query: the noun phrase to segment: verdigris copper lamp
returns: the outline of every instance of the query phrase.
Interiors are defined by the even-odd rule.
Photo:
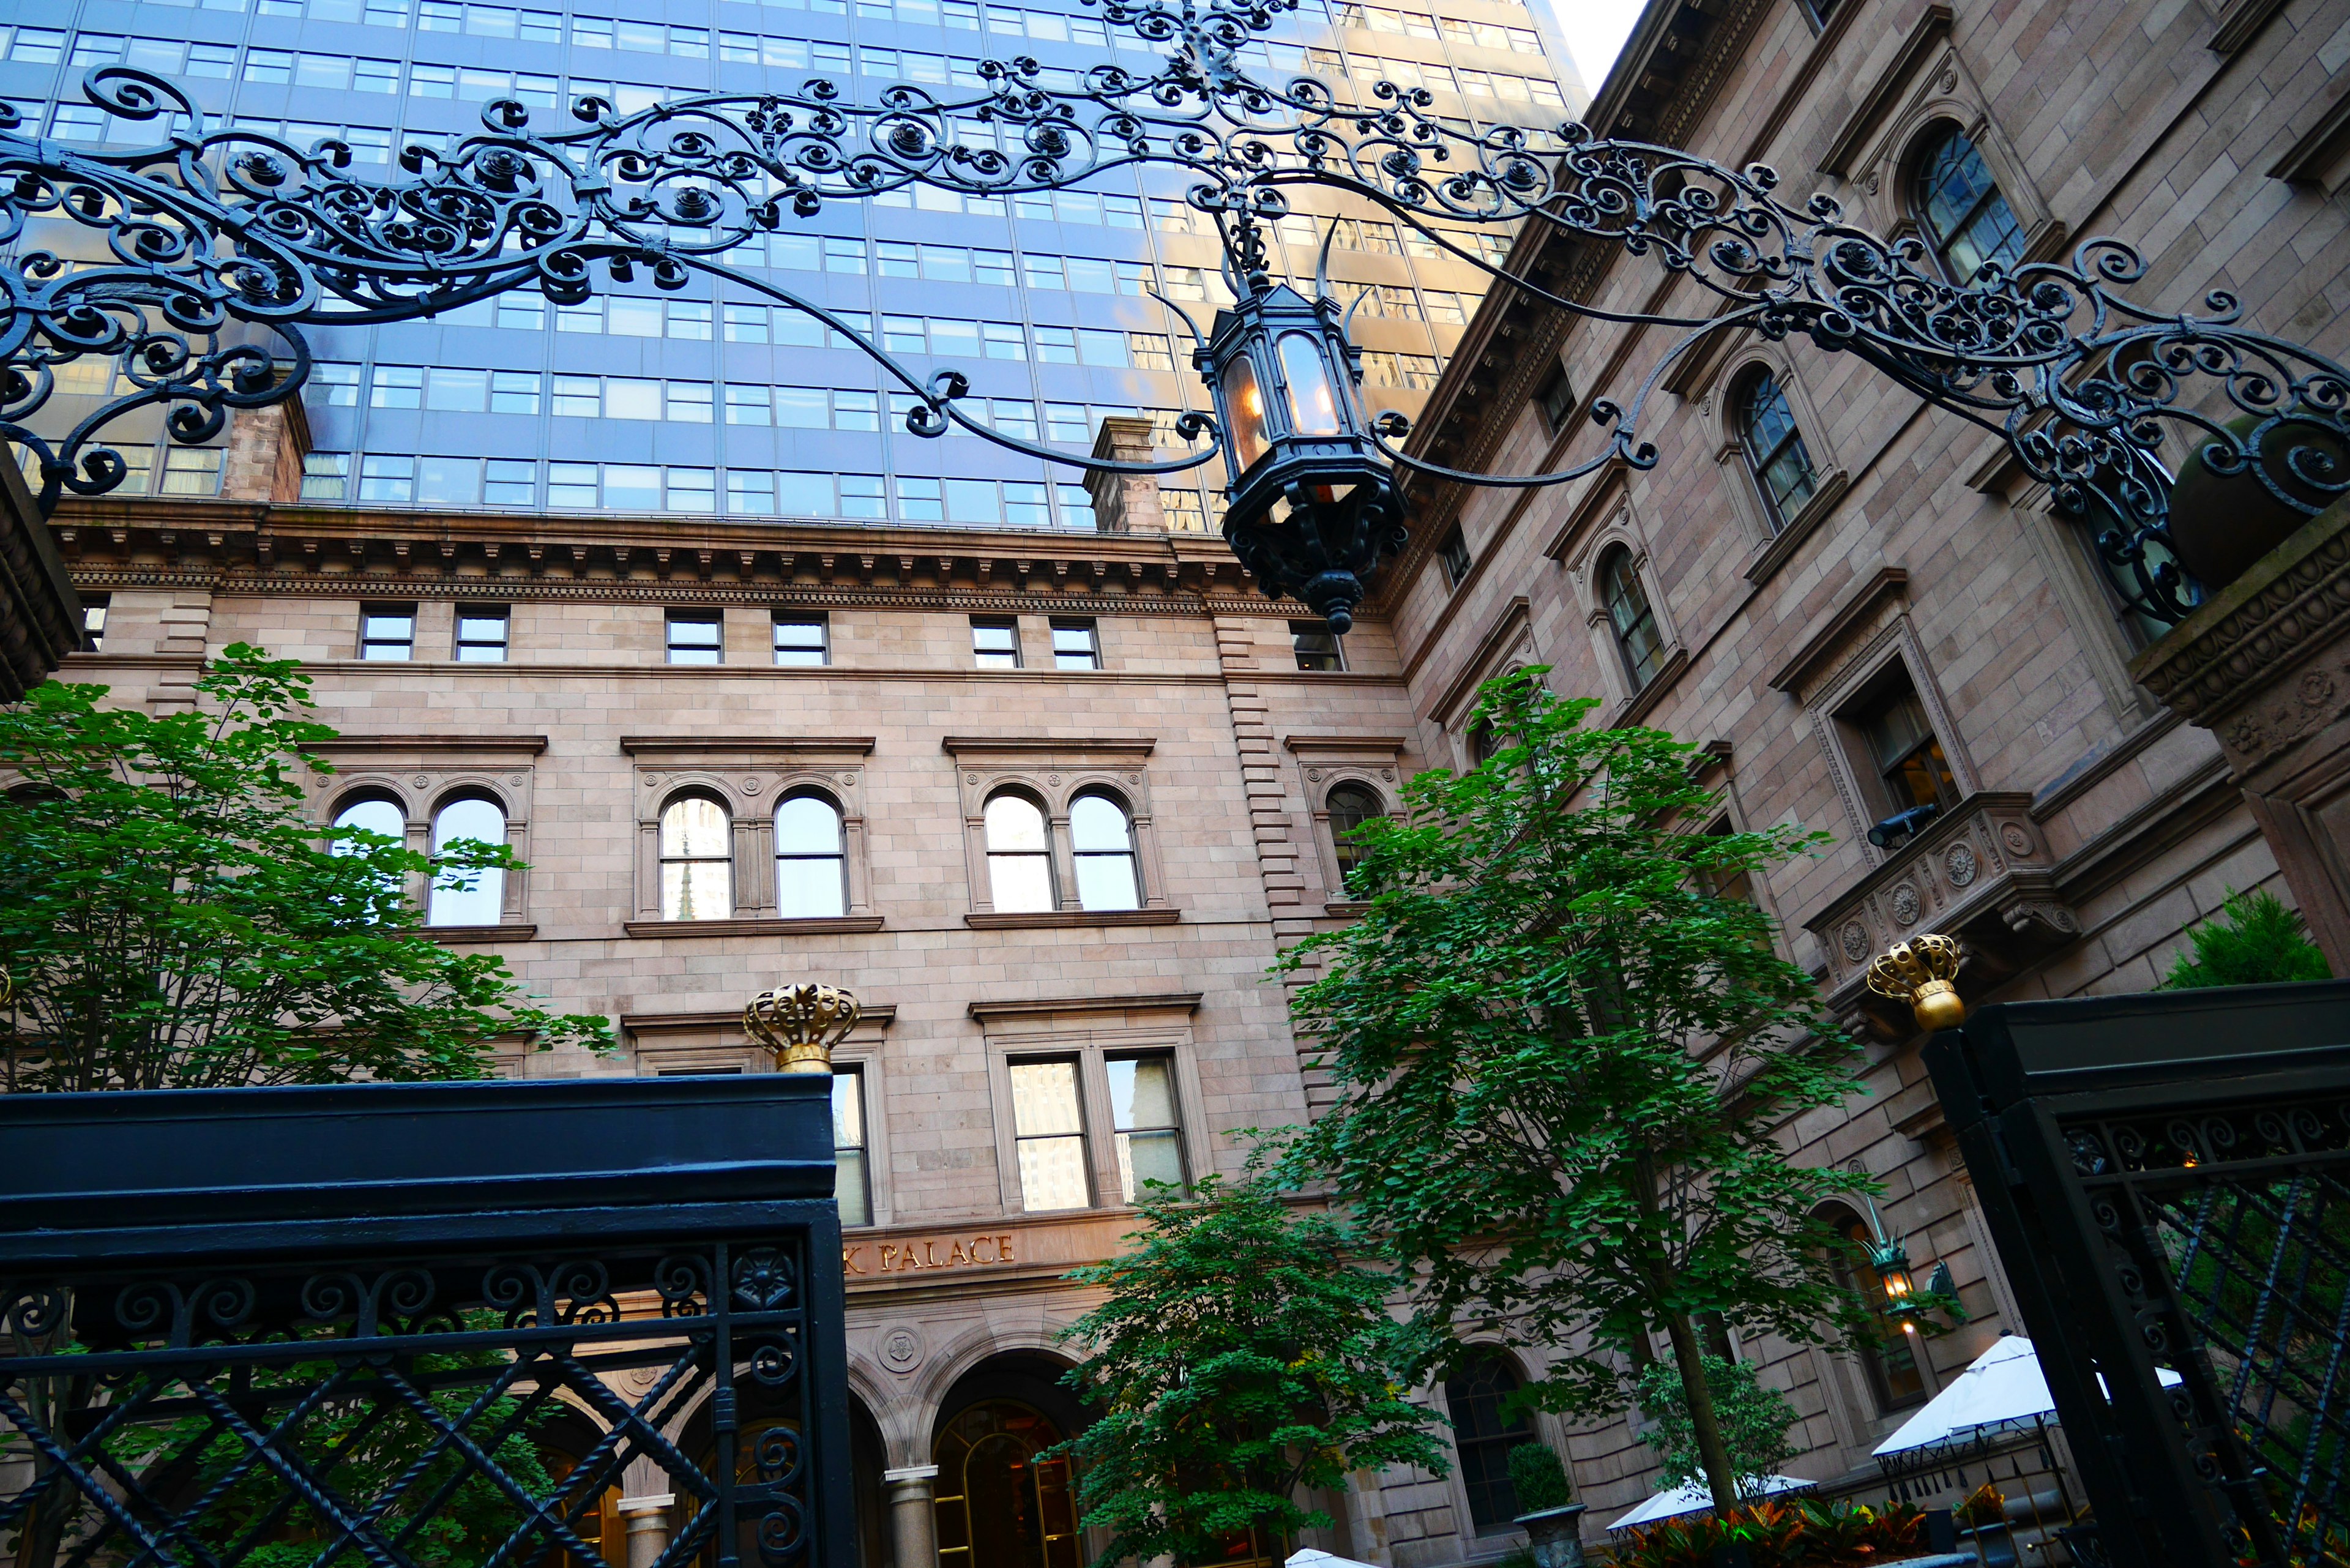
[[[779,1073],[830,1074],[832,1051],[854,1029],[861,1015],[860,1004],[850,992],[827,985],[806,982],[764,991],[747,1005],[743,1017],[744,1031],[774,1054]]]
[[[1896,944],[1871,962],[1866,976],[1867,988],[1876,994],[1909,1005],[1918,1029],[1927,1033],[1956,1028],[1964,1023],[1967,1010],[1954,981],[1964,953],[1956,938],[1929,932]]]
[[[1222,532],[1241,563],[1269,597],[1295,596],[1343,636],[1365,591],[1361,578],[1404,538],[1391,463],[1378,452],[1366,427],[1357,392],[1359,352],[1347,342],[1338,305],[1326,293],[1314,301],[1258,270],[1245,275],[1238,302],[1221,310],[1193,356],[1224,432],[1230,485]]]

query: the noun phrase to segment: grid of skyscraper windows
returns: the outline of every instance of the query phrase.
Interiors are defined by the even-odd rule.
[[[959,367],[973,384],[957,412],[1003,438],[1078,453],[1112,412],[1150,417],[1162,456],[1198,449],[1173,431],[1181,411],[1207,406],[1190,360],[1192,336],[1230,296],[1212,224],[1185,202],[1182,172],[1127,168],[1064,191],[981,197],[913,188],[828,205],[815,218],[738,248],[730,263],[817,307],[821,317],[729,281],[669,293],[599,276],[591,299],[560,306],[525,290],[391,327],[315,329],[305,500],[375,506],[580,509],[1079,529],[1096,525],[1081,474],[959,431],[934,441],[908,431],[914,400],[856,346],[858,338],[899,358],[916,376]],[[671,5],[660,19],[620,15],[641,0],[592,0],[592,10],[428,0],[161,0],[134,14],[71,0],[40,26],[0,26],[0,93],[52,136],[125,145],[156,139],[160,126],[115,121],[80,99],[80,73],[118,60],[183,79],[207,117],[302,147],[339,142],[358,179],[395,178],[403,148],[432,154],[478,129],[484,102],[515,99],[540,129],[569,129],[568,104],[594,93],[625,114],[682,94],[793,89],[819,74],[868,105],[887,81],[910,80],[948,98],[983,90],[980,61],[1029,54],[1063,88],[1107,58],[1146,69],[1161,50],[1067,0],[815,0]],[[1426,10],[1308,3],[1242,53],[1261,77],[1316,72],[1347,100],[1368,102],[1374,79],[1428,88],[1454,123],[1555,124],[1580,103],[1542,15],[1515,0],[1426,0]],[[1498,264],[1509,234],[1451,223],[1425,225],[1321,199],[1274,225],[1272,262],[1284,277],[1309,281],[1323,253],[1362,350],[1367,407],[1417,409],[1486,281],[1467,257]],[[148,410],[119,428],[135,493],[211,494],[220,484],[219,453],[174,452]],[[1213,527],[1222,461],[1162,482],[1169,527]],[[119,389],[104,365],[61,373],[53,413],[68,424]],[[25,240],[97,260],[100,237],[50,221]],[[1002,127],[962,114],[953,131],[967,142],[1001,145]]]

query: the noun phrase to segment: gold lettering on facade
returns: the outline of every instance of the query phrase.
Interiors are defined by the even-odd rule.
[[[883,1274],[932,1270],[993,1266],[1015,1263],[1012,1235],[983,1234],[874,1244],[878,1253],[878,1268],[872,1272]],[[868,1274],[859,1260],[863,1244],[844,1244],[842,1253],[845,1274],[861,1276]],[[942,1241],[948,1250],[942,1254],[939,1250]]]

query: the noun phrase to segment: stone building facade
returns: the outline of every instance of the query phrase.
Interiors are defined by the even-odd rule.
[[[1859,968],[1905,931],[1955,930],[1973,951],[1969,1000],[2143,989],[2226,891],[2270,883],[2275,867],[2210,734],[2182,725],[2130,680],[2127,663],[2152,631],[2119,609],[2079,535],[1981,433],[1804,344],[1730,340],[1668,374],[1648,416],[1661,462],[1550,491],[1429,493],[1344,652],[1248,589],[1219,540],[1177,531],[1066,534],[606,514],[531,515],[302,502],[298,411],[239,423],[220,494],[74,502],[57,520],[63,555],[104,636],[63,671],[162,709],[185,702],[201,659],[237,640],[306,660],[336,742],[320,820],[364,808],[418,844],[494,818],[530,868],[435,914],[441,940],[496,949],[552,1006],[611,1017],[621,1048],[609,1058],[516,1055],[519,1075],[764,1070],[735,1023],[745,998],[781,979],[819,978],[857,991],[868,1017],[839,1054],[859,1499],[868,1560],[919,1568],[1076,1568],[1082,1548],[1055,1476],[1024,1458],[1081,1417],[1055,1382],[1082,1298],[1058,1276],[1117,1249],[1132,1169],[1236,1169],[1247,1130],[1299,1122],[1314,1096],[1268,966],[1285,942],[1347,916],[1331,825],[1423,767],[1469,764],[1476,683],[1517,663],[1699,744],[1730,823],[1804,822],[1833,840],[1754,890],[1866,1044],[1867,1098],[1788,1129],[1798,1158],[1862,1163],[1887,1186],[1882,1221],[1923,1270],[1947,1262],[1970,1315],[1963,1330],[1873,1357],[1768,1343],[1734,1345],[1798,1406],[1804,1477],[1861,1488],[1870,1446],[2016,1318],[1903,1021],[1869,1008]],[[1919,225],[1939,252],[2059,255],[2077,235],[2117,232],[2148,254],[2141,297],[2171,307],[2232,288],[2258,325],[2349,356],[2350,3],[2341,0],[1654,0],[1591,111],[1595,128],[1778,168],[1882,232]],[[1493,296],[1473,320],[1416,437],[1447,463],[1518,472],[1578,459],[1600,439],[1574,410],[1639,383],[1664,339]],[[1396,1568],[1493,1558],[1513,1543],[1493,1398],[1543,1354],[1513,1346],[1429,1394],[1463,1425],[1456,1474],[1357,1477],[1327,1545]],[[1530,232],[1512,265],[1614,309],[1706,309],[1643,258],[1577,252]],[[1647,1451],[1626,1422],[1570,1430],[1546,1421],[1598,1523],[1646,1494]],[[616,1495],[606,1527],[649,1545],[665,1530],[663,1499]],[[1923,213],[1921,169],[1966,210]],[[1870,830],[1924,803],[1910,834]]]

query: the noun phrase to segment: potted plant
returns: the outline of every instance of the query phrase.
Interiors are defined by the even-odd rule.
[[[1572,1501],[1573,1490],[1560,1459],[1549,1447],[1537,1441],[1514,1446],[1508,1453],[1508,1470],[1521,1512],[1514,1521],[1528,1531],[1530,1551],[1537,1568],[1585,1568],[1586,1563],[1580,1542],[1580,1526],[1586,1505]]]
[[[1986,1482],[1970,1494],[1955,1511],[1959,1521],[1968,1527],[1978,1560],[1987,1568],[2014,1568],[2020,1560],[2006,1517],[2006,1499],[1993,1485]]]

